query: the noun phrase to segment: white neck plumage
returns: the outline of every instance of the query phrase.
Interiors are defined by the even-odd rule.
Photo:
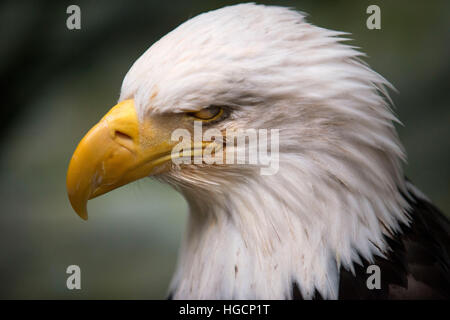
[[[376,255],[382,256],[387,249],[384,237],[397,230],[399,222],[407,223],[407,204],[400,193],[402,185],[393,189],[386,183],[380,185],[360,178],[346,176],[330,170],[330,162],[325,168],[321,160],[308,160],[293,154],[281,157],[279,173],[272,176],[261,176],[257,174],[228,181],[227,185],[221,184],[220,193],[214,188],[181,188],[190,205],[190,214],[186,238],[182,246],[177,270],[173,279],[171,290],[174,299],[288,299],[292,297],[292,285],[296,282],[304,299],[312,298],[316,290],[326,299],[336,299],[338,294],[340,266],[353,271],[353,264],[362,257],[369,261]],[[386,177],[378,177],[382,182],[384,178],[391,180],[396,179],[386,173],[390,171],[385,169]],[[345,171],[345,161],[340,168]]]

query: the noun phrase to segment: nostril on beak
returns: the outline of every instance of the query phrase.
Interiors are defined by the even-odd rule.
[[[121,131],[116,130],[115,133],[115,138],[121,139],[126,141],[129,140],[127,141],[131,141],[134,139],[131,136]]]
[[[132,136],[129,135],[123,132],[124,131],[115,130],[114,133],[114,138],[117,143],[121,145],[127,149],[131,152],[134,152],[135,148],[134,140],[133,140]]]

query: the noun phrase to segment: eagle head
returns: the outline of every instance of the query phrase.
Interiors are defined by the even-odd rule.
[[[124,78],[118,103],[83,138],[72,157],[67,174],[67,188],[72,207],[82,218],[87,219],[87,201],[130,182],[149,176],[168,182],[185,196],[190,206],[189,226],[172,286],[174,297],[214,298],[282,298],[291,296],[290,284],[297,281],[304,297],[311,297],[316,289],[325,297],[336,297],[339,265],[351,269],[361,256],[369,260],[375,255],[382,255],[386,248],[384,236],[396,230],[400,221],[407,222],[406,204],[401,195],[404,185],[401,163],[404,155],[393,124],[396,120],[391,110],[386,88],[390,84],[361,60],[362,53],[346,43],[346,34],[317,27],[308,23],[302,13],[287,8],[249,4],[240,4],[202,14],[187,21],[155,43],[136,61]],[[194,141],[196,123],[200,123],[203,129],[216,131],[215,152],[229,158],[226,133],[250,129],[277,132],[276,150],[269,142],[269,151],[277,153],[277,167],[272,174],[261,174],[261,163],[212,163],[185,161],[177,164],[176,159],[188,160],[204,151],[213,141]],[[179,153],[172,152],[179,142],[172,134],[179,129],[193,139],[191,146]]]

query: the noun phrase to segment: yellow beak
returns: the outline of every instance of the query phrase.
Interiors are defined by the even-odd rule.
[[[140,126],[134,105],[134,100],[126,100],[113,107],[85,136],[81,141],[75,151],[70,162],[67,174],[67,190],[70,202],[73,208],[81,218],[87,220],[87,201],[119,187],[149,175],[156,172],[164,172],[169,166],[165,165],[171,158],[172,144],[168,135],[162,134],[157,128],[153,127],[151,121],[145,124],[145,130]]]

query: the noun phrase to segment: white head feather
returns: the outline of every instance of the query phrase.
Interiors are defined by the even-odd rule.
[[[400,192],[406,189],[401,164],[404,155],[393,124],[396,120],[389,106],[389,100],[385,88],[389,83],[360,60],[361,53],[342,42],[344,33],[319,28],[306,22],[303,14],[286,8],[247,4],[241,4],[202,14],[186,22],[154,44],[137,60],[124,79],[120,100],[134,98],[141,119],[151,112],[182,112],[186,110],[197,110],[210,105],[228,105],[234,108],[232,116],[216,125],[220,128],[280,128],[280,161],[278,173],[272,176],[261,176],[256,168],[247,166],[189,166],[180,170],[175,169],[160,178],[172,184],[184,194],[190,205],[189,225],[172,285],[174,298],[243,298],[280,299],[292,297],[292,283],[297,282],[304,298],[311,298],[317,289],[324,298],[338,298],[339,267],[351,270],[362,257],[372,262],[374,255],[383,255],[388,249],[385,238],[398,229],[399,222],[407,223],[407,205]]]

